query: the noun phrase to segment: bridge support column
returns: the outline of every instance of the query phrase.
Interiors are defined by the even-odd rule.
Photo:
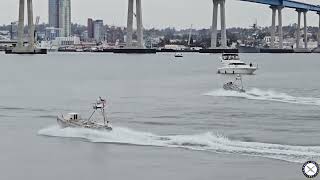
[[[34,49],[35,39],[35,29],[33,19],[33,7],[32,0],[27,0],[28,17],[29,34],[29,49],[32,50]]]
[[[20,49],[23,47],[24,43],[24,14],[25,4],[24,0],[20,0],[19,3],[19,13],[18,30],[18,39],[17,48]]]
[[[127,48],[132,48],[133,46],[133,26],[134,12],[133,14],[134,6],[134,0],[128,0],[128,8],[127,27],[127,35],[126,44]],[[144,48],[143,37],[143,33],[142,14],[142,9],[141,0],[136,0],[136,12],[137,30],[137,43],[138,41],[137,47],[140,48]]]
[[[213,0],[213,13],[211,39],[211,48],[217,48],[217,29],[218,11],[218,6],[220,5],[221,31],[221,48],[227,48],[227,40],[226,29],[226,25],[225,6],[225,1],[227,0]]]
[[[213,1],[213,14],[212,25],[211,40],[211,48],[213,48],[213,49],[217,47],[217,27],[218,11],[218,1],[214,0]]]
[[[282,11],[283,7],[278,7],[278,25],[279,41],[279,48],[282,49],[283,49],[283,34],[282,19]]]
[[[319,22],[318,35],[318,46],[320,49],[320,12],[316,13],[319,15]]]
[[[296,32],[296,48],[299,49],[300,47],[300,41],[301,33],[300,35],[301,23],[301,10],[297,9],[296,11],[298,12],[298,22]]]
[[[127,27],[126,44],[127,48],[131,48],[132,47],[132,43],[133,29],[133,12],[134,0],[128,0],[128,12],[127,23]]]
[[[226,24],[225,9],[225,0],[221,0],[220,4],[221,20],[221,44],[222,48],[227,48],[227,43],[226,28]]]
[[[142,9],[141,0],[136,0],[136,10],[137,26],[137,35],[138,47],[140,48],[144,48],[143,36],[143,32],[142,15]]]
[[[24,17],[25,9],[25,2],[26,0],[20,0],[19,3],[19,13],[18,32],[18,42],[16,47],[12,49],[12,52],[15,53],[31,53],[35,52],[35,45],[34,47],[35,41],[35,36],[34,38],[35,29],[33,19],[33,5],[32,0],[27,0],[27,5],[28,23],[28,47],[25,47],[24,44],[24,25],[25,15]]]
[[[275,6],[270,6],[270,7],[272,10],[272,18],[271,33],[271,43],[270,47],[273,48],[275,47],[275,38],[276,26],[275,28],[276,20],[276,10],[277,10]]]
[[[307,11],[305,11],[303,12],[304,16],[304,46],[307,50],[308,47],[308,43],[307,32]]]

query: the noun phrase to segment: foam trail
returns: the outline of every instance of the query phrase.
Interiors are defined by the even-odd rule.
[[[119,127],[115,127],[113,131],[107,132],[86,129],[68,128],[62,129],[57,126],[53,126],[48,128],[40,130],[38,133],[40,135],[57,137],[76,138],[84,139],[91,142],[129,144],[136,145],[153,146],[177,148],[184,148],[193,150],[223,153],[228,153],[262,157],[293,162],[302,163],[311,159],[320,160],[320,146],[300,146],[280,145],[255,142],[245,142],[233,140],[229,140],[228,138],[210,133],[208,133],[193,135],[159,136],[151,133],[135,131],[127,128]]]
[[[209,96],[224,97],[234,97],[245,98],[251,100],[256,100],[273,101],[285,103],[297,104],[308,105],[313,105],[320,106],[320,98],[304,97],[296,97],[289,95],[285,93],[280,93],[275,91],[269,90],[266,91],[254,88],[250,90],[245,93],[241,93],[233,91],[228,91],[221,89],[215,90],[205,94],[205,95]]]

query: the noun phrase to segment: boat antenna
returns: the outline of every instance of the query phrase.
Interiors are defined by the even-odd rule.
[[[103,115],[104,123],[105,126],[106,124],[106,120],[105,111],[103,107],[102,110],[101,110]]]
[[[99,98],[99,103],[102,104],[101,110],[104,122],[104,125],[106,125],[106,117],[105,112],[106,100],[101,98],[100,96]]]

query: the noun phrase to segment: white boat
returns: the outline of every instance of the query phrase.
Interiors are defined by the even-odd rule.
[[[244,62],[240,60],[240,58],[238,54],[223,54],[221,60],[223,67],[219,68],[218,69],[218,73],[221,74],[253,74],[258,68],[258,66],[255,66],[251,63],[248,65]]]
[[[242,93],[246,92],[243,87],[242,79],[240,74],[238,74],[235,80],[236,81],[231,82],[231,81],[224,84],[223,87],[226,90],[230,91],[234,91]]]
[[[104,130],[111,131],[112,127],[109,121],[107,121],[105,113],[106,101],[106,100],[100,97],[97,101],[93,106],[93,112],[89,118],[87,119],[82,119],[82,118],[79,113],[69,113],[65,115],[58,116],[57,118],[57,122],[61,128],[65,128],[69,127],[74,128],[85,128],[99,130]],[[103,124],[95,121],[92,118],[96,111],[101,111],[103,118]]]
[[[48,52],[56,52],[58,51],[58,47],[54,45],[53,45],[51,41],[41,41],[41,42],[38,48],[47,49]]]
[[[183,56],[183,54],[181,53],[175,53],[175,55],[174,56],[178,58],[184,57]]]
[[[76,52],[84,52],[84,49],[80,48],[76,48]]]

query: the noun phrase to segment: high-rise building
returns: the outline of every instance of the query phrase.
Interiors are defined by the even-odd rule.
[[[61,32],[60,36],[67,37],[71,35],[71,0],[60,0],[59,9],[60,18],[59,19],[59,28],[61,28]]]
[[[71,0],[49,0],[49,25],[52,27],[56,28],[60,28],[60,36],[65,37],[67,37],[71,35]]]
[[[96,42],[100,42],[104,40],[105,31],[103,23],[103,20],[97,20],[92,24],[94,24],[93,28],[94,32],[94,38]]]
[[[94,20],[90,18],[88,18],[87,30],[88,38],[87,40],[92,41],[101,42],[105,40],[105,36],[106,30],[103,23],[103,20]]]
[[[18,22],[11,22],[10,33],[10,39],[13,40],[17,40],[18,38]]]
[[[88,25],[87,29],[88,33],[88,37],[89,39],[93,39],[94,37],[94,30],[93,19],[89,18],[88,19],[87,27]]]
[[[48,6],[49,12],[49,25],[50,27],[59,28],[59,0],[49,0],[49,8]]]

